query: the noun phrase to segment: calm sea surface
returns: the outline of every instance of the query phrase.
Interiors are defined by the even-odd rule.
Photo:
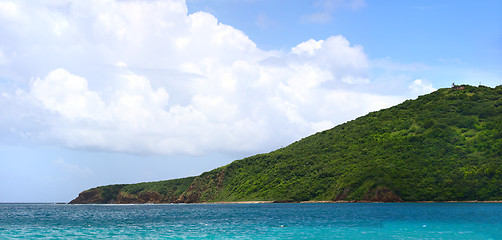
[[[146,205],[64,205],[42,204],[0,204],[0,239],[25,238],[35,239],[40,238],[74,238],[157,239],[161,238],[174,239],[354,239],[502,239],[502,204],[496,203],[341,203],[319,203],[317,204],[236,204]]]

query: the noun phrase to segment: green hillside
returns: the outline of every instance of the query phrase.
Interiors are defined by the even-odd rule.
[[[124,184],[110,185],[93,188],[80,193],[78,197],[70,202],[70,204],[108,203],[168,203],[175,202],[183,192],[187,190],[191,183],[194,181],[195,177],[186,177],[188,178],[175,179],[163,181],[131,184]]]
[[[198,176],[177,196],[175,202],[249,201],[254,200],[289,201],[324,200],[405,201],[502,200],[502,85],[495,88],[465,86],[464,90],[442,89],[387,109],[372,113],[336,127],[305,138],[279,150],[242,159]],[[132,194],[150,190],[143,188]],[[122,186],[119,195],[129,186]]]

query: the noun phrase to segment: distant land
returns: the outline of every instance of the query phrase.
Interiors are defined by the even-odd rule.
[[[502,85],[494,88],[482,86],[476,87],[463,85],[450,88],[444,88],[393,107],[375,112],[305,138],[288,146],[266,154],[260,154],[239,160],[194,177],[154,182],[101,186],[84,191],[70,204],[107,203],[186,203],[260,201],[290,202],[307,201],[356,201],[379,202],[423,201],[502,201]]]

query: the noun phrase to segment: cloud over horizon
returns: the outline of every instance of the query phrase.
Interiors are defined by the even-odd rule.
[[[39,143],[50,143],[71,148],[146,154],[203,154],[209,152],[247,152],[266,151],[344,122],[366,113],[394,105],[418,93],[423,94],[434,89],[420,78],[410,84],[409,91],[386,95],[363,90],[374,87],[369,74],[372,65],[362,46],[352,45],[345,37],[338,35],[320,40],[311,39],[300,43],[287,51],[266,51],[261,49],[242,31],[219,22],[215,16],[204,12],[188,13],[185,0],[151,1],[61,1],[44,4],[33,4],[26,2],[0,1],[0,33],[6,37],[0,40],[0,79],[6,79],[0,86],[0,112],[7,117],[0,121],[2,133]]]

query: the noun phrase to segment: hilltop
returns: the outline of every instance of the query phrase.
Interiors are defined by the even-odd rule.
[[[102,186],[82,192],[72,203],[141,203],[245,201],[344,201],[439,201],[502,200],[502,85],[495,88],[464,86],[458,89],[445,88],[386,109],[371,113],[330,129],[305,138],[288,146],[266,154],[260,154],[237,161],[194,177],[147,183]]]

